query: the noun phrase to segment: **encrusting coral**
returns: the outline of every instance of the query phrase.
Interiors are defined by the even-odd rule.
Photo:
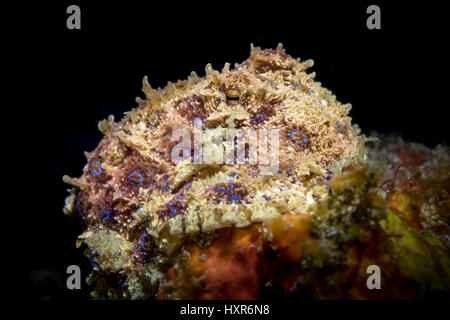
[[[364,137],[348,115],[351,106],[339,103],[334,95],[314,80],[315,73],[305,73],[314,63],[310,60],[301,62],[287,55],[280,44],[274,51],[252,47],[249,59],[231,69],[228,62],[220,73],[207,64],[205,77],[199,77],[193,72],[187,80],[170,83],[163,89],[153,89],[145,76],[143,83],[144,100],[137,97],[138,107],[127,113],[119,123],[111,116],[98,124],[104,136],[95,151],[86,154],[87,163],[80,178],[63,177],[72,187],[64,209],[65,214],[79,217],[85,231],[78,237],[77,246],[84,244],[94,270],[87,281],[95,286],[92,296],[100,298],[129,299],[255,299],[263,297],[267,290],[280,290],[285,293],[305,292],[315,298],[392,298],[421,296],[426,288],[448,292],[450,283],[448,220],[448,149],[437,149],[442,161],[434,163],[429,149],[421,149],[420,165],[407,144],[391,141],[389,155],[398,154],[394,160],[382,154],[389,148],[378,142],[368,150],[364,143],[371,140]],[[190,134],[188,141],[200,133],[203,150],[217,147],[214,137],[227,138],[227,130],[240,129],[250,133],[279,130],[279,164],[267,174],[262,166],[249,160],[249,151],[257,140],[250,134],[245,139],[245,157],[225,163],[211,163],[197,154],[194,146],[184,149],[181,161],[173,161],[179,141],[172,136],[179,128]],[[373,264],[381,266],[383,283],[393,288],[372,291],[366,287],[366,267]],[[399,173],[416,175],[415,187],[406,187]],[[427,272],[418,260],[427,259]],[[226,150],[228,141],[215,150]]]

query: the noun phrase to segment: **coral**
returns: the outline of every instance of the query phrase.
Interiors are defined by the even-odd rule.
[[[310,60],[302,62],[287,55],[280,44],[274,51],[252,47],[249,59],[231,69],[228,62],[220,73],[207,64],[205,77],[199,77],[193,72],[187,80],[168,83],[164,89],[153,89],[145,76],[143,83],[145,99],[137,98],[138,107],[127,113],[119,123],[111,116],[97,125],[104,136],[95,151],[86,152],[87,163],[80,178],[63,177],[64,181],[72,185],[63,213],[79,218],[85,231],[78,237],[77,246],[84,246],[94,268],[87,281],[96,286],[92,294],[96,298],[133,299],[259,299],[269,292],[302,293],[315,298],[392,298],[421,296],[426,288],[449,291],[448,218],[449,162],[447,149],[441,148],[432,151],[418,145],[384,140],[369,148],[364,144],[371,140],[364,137],[348,115],[351,106],[339,103],[334,95],[314,80],[315,73],[305,73],[314,63]],[[215,155],[224,153],[232,143],[227,135],[228,129],[240,129],[247,133],[243,159],[233,152],[232,162],[216,163],[198,154],[196,144],[190,146],[191,138],[199,135],[203,150]],[[258,153],[264,165],[251,161],[254,143],[264,141],[261,132],[279,129],[279,166],[273,167],[274,154],[259,148]],[[366,267],[372,264],[380,265],[383,271],[383,283],[392,283],[390,290],[371,291],[366,288]],[[188,133],[189,147],[179,147],[180,139],[173,135],[181,129]],[[425,267],[418,261],[427,259]],[[227,141],[217,143],[217,137]]]

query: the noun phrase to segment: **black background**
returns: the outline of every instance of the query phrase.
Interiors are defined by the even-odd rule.
[[[396,5],[382,1],[332,1],[296,1],[246,2],[212,1],[204,3],[189,1],[182,3],[170,2],[163,5],[153,1],[138,2],[126,1],[116,3],[83,1],[22,4],[11,10],[18,16],[8,26],[7,35],[15,51],[5,63],[14,68],[15,76],[11,78],[19,88],[13,110],[15,117],[21,119],[22,136],[17,137],[22,152],[17,163],[25,168],[27,194],[16,208],[19,218],[24,220],[27,288],[23,294],[36,300],[45,296],[55,299],[86,298],[89,290],[85,284],[82,291],[72,292],[65,289],[65,269],[72,264],[81,265],[84,278],[90,269],[88,261],[74,245],[76,237],[81,231],[76,222],[63,215],[62,210],[69,186],[62,182],[63,174],[78,178],[85,163],[83,151],[92,151],[102,137],[97,128],[97,122],[112,113],[118,121],[125,112],[136,106],[135,97],[141,95],[142,77],[147,74],[153,88],[165,86],[167,82],[186,78],[192,70],[203,76],[206,63],[212,63],[214,69],[221,70],[225,62],[240,63],[249,57],[250,43],[263,48],[274,48],[280,41],[291,56],[315,60],[316,79],[333,92],[341,102],[354,105],[350,115],[367,135],[373,130],[386,134],[394,133],[431,147],[448,142],[446,109],[448,105],[445,74],[447,54],[444,47],[448,39],[443,8],[430,2],[396,1]],[[377,3],[381,9],[381,30],[368,30],[366,26],[366,7]],[[72,3],[81,7],[81,30],[67,30],[66,25],[66,9]],[[36,272],[40,270],[51,274],[62,283],[52,280],[36,285]]]

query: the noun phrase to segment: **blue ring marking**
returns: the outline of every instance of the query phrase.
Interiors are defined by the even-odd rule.
[[[105,219],[109,219],[110,217],[110,211],[106,210],[105,210],[107,213],[108,214],[104,217],[102,218]]]
[[[193,123],[194,127],[199,128],[198,124],[197,126],[196,123],[196,119],[199,119],[201,122],[200,128],[202,128],[203,124],[203,121],[201,117],[196,117],[193,119]]]
[[[159,118],[159,117],[158,113],[152,113],[153,116],[153,114],[156,115],[156,121],[155,119],[154,123],[153,123],[149,125],[154,126],[157,122]]]
[[[164,181],[166,181],[166,183],[164,187],[156,186],[157,188],[163,190],[167,188],[168,187],[168,183],[166,178],[163,178]]]
[[[288,174],[292,172],[292,168],[290,168],[287,172],[286,170],[286,174],[288,175],[290,175]]]
[[[306,135],[302,132],[298,130],[292,130],[290,133],[290,135],[291,139],[295,142],[297,142],[297,140],[293,137],[293,133],[295,132],[299,132],[300,133],[304,136],[305,140],[305,142],[298,142],[299,145],[300,144],[304,145],[307,144],[307,139]]]
[[[128,179],[129,181],[135,185],[140,185],[144,181],[144,177],[143,177],[142,173],[136,170],[129,174]],[[138,174],[140,176],[141,180],[138,182],[134,182],[131,178],[132,174],[133,176],[134,174]]]
[[[90,168],[90,172],[95,176],[100,175],[102,173],[102,169],[101,164],[99,160],[95,160],[91,162],[89,168]],[[93,163],[97,163],[99,167],[99,171],[96,171],[98,172],[92,170],[92,167]]]
[[[241,174],[238,172],[233,172],[233,177],[237,176],[235,175],[237,174]]]
[[[273,80],[270,84],[272,87],[274,85],[274,81]]]
[[[143,239],[141,244],[139,244],[139,247],[143,247],[145,243],[145,230],[143,234]]]
[[[258,122],[265,118],[264,114],[260,113],[259,113],[255,115],[254,120],[256,122]],[[256,119],[259,114],[261,117],[261,118],[257,120],[258,119]]]
[[[266,200],[269,201],[272,199],[270,197],[266,197]]]
[[[312,95],[311,94],[311,91],[309,89],[309,93],[308,96]]]
[[[247,104],[247,102],[244,102],[244,106],[248,105]]]
[[[180,160],[185,160],[191,157],[191,151],[184,147],[178,146],[180,147],[176,147],[172,149],[172,157],[174,157],[174,156]],[[183,150],[183,155],[185,150],[188,154],[187,156],[183,157],[181,157],[177,154],[175,153],[174,155],[174,151],[181,149]]]
[[[171,211],[172,216],[173,216],[177,213],[177,209],[175,207],[174,210]]]
[[[268,68],[269,66],[266,64],[264,67]]]
[[[233,200],[239,200],[239,196],[235,195],[232,195],[231,198]]]
[[[197,98],[198,98],[200,97],[196,94],[193,95]]]
[[[165,214],[165,212],[162,212],[161,215],[164,216]]]
[[[294,87],[295,91],[299,86],[298,84]]]
[[[234,187],[234,183],[232,183],[230,188],[228,190],[222,189],[218,187],[216,187],[217,192],[218,191],[225,192],[230,192]]]
[[[177,202],[185,196],[179,196],[179,198],[173,202],[168,202],[169,205],[172,206]]]
[[[219,104],[219,100],[215,100],[215,103],[218,104]]]

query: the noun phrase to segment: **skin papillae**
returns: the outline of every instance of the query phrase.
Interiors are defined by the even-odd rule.
[[[112,116],[98,123],[104,137],[94,151],[85,153],[87,161],[80,178],[62,177],[71,186],[63,212],[81,221],[84,231],[77,240],[77,246],[83,246],[93,268],[88,280],[94,298],[132,299],[257,299],[281,294],[325,299],[417,298],[430,290],[448,292],[450,284],[448,214],[449,171],[448,150],[443,147],[432,150],[395,141],[368,147],[364,136],[348,115],[351,105],[338,102],[333,94],[314,80],[315,74],[305,72],[314,62],[291,58],[279,44],[275,50],[252,47],[249,59],[231,69],[228,62],[220,73],[207,64],[205,77],[199,77],[193,72],[187,80],[168,83],[164,89],[153,89],[145,76],[143,83],[144,100],[137,97],[138,107],[127,113],[119,123]],[[193,148],[189,159],[176,163],[171,158],[172,150],[180,141],[172,139],[173,130],[186,129],[193,138],[200,123],[202,132],[225,137],[227,129],[279,129],[279,169],[272,175],[262,175],[260,165],[247,162],[234,164],[196,163]],[[381,270],[382,289],[369,290],[366,285],[368,265],[378,265]],[[302,133],[306,143],[298,143],[302,137],[291,138],[295,130]],[[202,137],[203,148],[213,141]],[[246,151],[252,142],[246,140]]]

